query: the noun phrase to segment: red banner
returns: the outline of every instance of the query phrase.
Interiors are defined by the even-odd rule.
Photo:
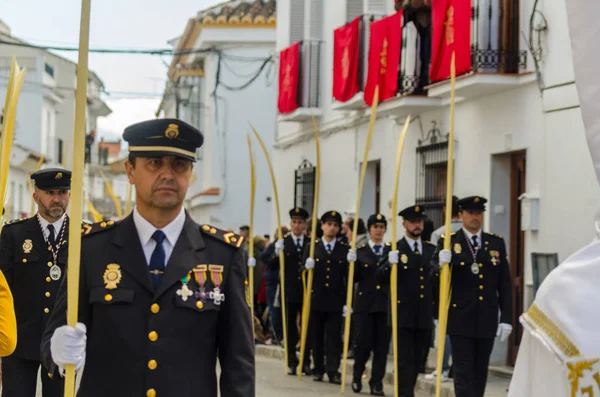
[[[334,58],[333,81],[333,96],[337,101],[346,102],[359,92],[360,89],[358,79],[359,55],[359,40],[360,18],[359,16],[349,23],[339,28],[334,31]]]
[[[279,79],[279,88],[278,107],[279,113],[284,114],[289,113],[295,110],[299,107],[297,98],[299,81],[299,70],[300,48],[300,43],[296,43],[280,52]]]
[[[367,80],[364,91],[364,100],[370,107],[372,104],[375,87],[379,85],[379,101],[383,101],[395,96],[398,90],[398,76],[400,61],[402,30],[402,10],[392,15],[371,23],[370,30],[370,40],[368,73]]]
[[[430,81],[433,82],[444,80],[450,78],[450,64],[453,50],[455,53],[456,75],[459,76],[468,72],[472,69],[471,56],[471,2],[467,0],[437,0],[432,2],[432,48],[430,74]]]

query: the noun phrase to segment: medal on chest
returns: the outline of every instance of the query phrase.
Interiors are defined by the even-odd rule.
[[[220,286],[223,280],[223,265],[209,265],[209,270],[214,288],[209,294],[209,299],[213,300],[215,305],[220,305],[225,299],[225,295],[220,291]]]
[[[52,253],[52,259],[51,265],[49,271],[49,276],[51,280],[56,281],[60,280],[62,273],[61,268],[57,265],[58,253],[60,249],[66,242],[64,238],[65,231],[67,227],[67,217],[63,222],[62,226],[59,233],[59,238],[57,241],[55,246],[52,245],[49,240],[45,236],[44,231],[38,214],[38,224],[41,229],[45,239],[48,246],[48,251]],[[23,245],[23,249],[25,253],[30,253],[33,247],[31,240],[25,240]]]
[[[198,285],[198,289],[195,293],[195,297],[199,302],[205,303],[207,295],[205,285],[207,278],[207,271],[208,267],[206,264],[202,264],[196,266],[193,270],[195,280]]]
[[[188,283],[191,277],[189,272],[185,277],[181,279],[182,287],[175,292],[181,297],[182,301],[187,302],[188,298],[194,295],[194,292],[188,288]]]

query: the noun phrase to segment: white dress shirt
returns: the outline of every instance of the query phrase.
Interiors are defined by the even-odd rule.
[[[60,234],[64,221],[66,217],[66,214],[63,214],[57,221],[53,223],[55,236],[54,237],[56,242],[58,243],[58,239],[60,238]],[[48,227],[51,223],[45,219],[38,213],[37,216],[42,228],[43,234],[46,241],[48,241],[50,234]]]
[[[304,245],[304,234],[299,235],[301,236],[296,236],[292,233],[291,235],[294,245],[297,245],[297,240],[300,240],[300,244],[303,249]]]
[[[157,229],[138,212],[137,207],[135,207],[133,213],[133,220],[146,258],[147,264],[149,264],[151,256],[156,246],[156,241],[151,237]],[[182,207],[180,212],[174,220],[161,229],[164,233],[166,237],[163,242],[163,246],[165,253],[165,266],[166,266],[173,251],[175,245],[183,229],[185,221],[185,209]]]
[[[481,237],[482,235],[482,231],[480,230],[479,229],[478,233],[474,234],[471,233],[463,227],[462,229],[467,237],[471,245],[473,244],[473,240],[472,238],[475,234],[477,237],[478,248],[479,247],[481,247],[482,241]]]
[[[381,256],[383,252],[383,247],[384,249],[385,244],[383,241],[379,243],[376,243],[369,239],[368,244],[372,251],[374,253]],[[374,247],[375,245],[379,245],[380,247],[379,253],[375,252]]]
[[[325,249],[327,250],[327,245],[329,244],[331,248],[331,251],[333,251],[335,247],[336,241],[337,241],[335,237],[331,242],[325,241],[327,240],[323,237],[321,240]]]
[[[407,236],[405,236],[405,238],[409,246],[414,253],[414,245],[416,241],[417,245],[420,254],[423,254],[423,250],[422,241],[420,237],[418,240],[415,240]]]

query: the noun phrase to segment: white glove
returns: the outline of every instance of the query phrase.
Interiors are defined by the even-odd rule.
[[[247,262],[248,267],[250,267],[254,268],[256,265],[256,259],[254,258],[248,258],[248,264]]]
[[[357,255],[355,251],[351,250],[349,250],[347,254],[347,261],[350,262],[356,262],[357,258]]]
[[[308,269],[314,269],[315,265],[315,262],[313,258],[307,258],[305,262],[305,268]]]
[[[71,364],[75,365],[77,371],[84,367],[86,355],[86,344],[87,340],[85,323],[77,323],[75,328],[66,325],[60,327],[55,330],[51,340],[50,350],[53,361],[59,368],[61,376],[64,376],[65,368],[67,364]]]
[[[505,323],[500,323],[498,327],[497,334],[497,336],[500,336],[500,341],[503,342],[509,337],[511,333],[513,328],[512,325]]]
[[[436,327],[438,326],[439,322],[439,320],[438,319],[434,319],[434,323]]]
[[[399,251],[397,250],[393,251],[390,251],[388,254],[388,260],[390,263],[391,264],[397,264],[399,261]]]
[[[346,317],[347,315],[348,309],[347,311],[347,307],[345,304],[343,307],[343,317]],[[353,313],[353,309],[351,308],[350,310],[350,314],[352,314]]]
[[[282,239],[278,239],[275,243],[275,252],[276,256],[280,256],[279,255],[284,249],[284,240]]]
[[[450,250],[444,250],[446,249],[439,251],[439,266],[442,267],[443,267],[444,264],[449,263],[450,263],[452,258],[452,254]]]

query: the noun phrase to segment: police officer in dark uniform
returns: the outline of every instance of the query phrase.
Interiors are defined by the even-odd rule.
[[[70,186],[71,172],[63,169],[54,168],[37,171],[30,176],[35,185],[33,199],[38,205],[38,213],[30,218],[8,222],[3,229],[0,240],[0,268],[4,273],[13,294],[17,321],[17,346],[15,352],[2,360],[3,385],[2,396],[34,397],[36,393],[38,371],[41,364],[40,354],[41,338],[54,306],[57,291],[64,276],[67,262],[68,218],[66,211],[70,196]],[[63,396],[63,380],[58,375],[55,366],[50,364],[41,370],[42,392],[44,397]]]
[[[345,242],[336,240],[342,221],[340,213],[336,211],[327,211],[321,217],[323,235],[321,239],[315,241],[314,258],[309,258],[309,245],[304,248],[305,265],[307,269],[314,268],[314,275],[309,326],[313,336],[312,341],[314,368],[313,372],[315,381],[322,381],[326,371],[330,383],[341,384],[341,375],[339,371],[342,349],[341,333],[342,329],[342,314],[346,298],[346,293],[348,265],[347,256],[349,248]]]
[[[383,396],[383,378],[385,374],[390,337],[390,330],[387,316],[389,304],[388,288],[379,284],[376,278],[378,264],[382,258],[385,245],[383,239],[387,226],[387,222],[385,216],[381,214],[373,214],[368,218],[367,225],[370,238],[368,242],[357,249],[355,265],[355,280],[358,284],[353,310],[358,326],[358,331],[352,388],[355,393],[359,393],[362,389],[361,379],[366,363],[373,350],[373,358],[371,376],[369,383],[372,395]]]
[[[443,250],[443,241],[445,236],[438,242],[439,256],[439,264],[449,263],[452,271],[451,284],[451,295],[447,331],[451,338],[453,356],[455,392],[457,397],[484,397],[489,361],[496,336],[500,336],[502,341],[508,338],[512,330],[512,295],[510,271],[505,244],[502,237],[482,231],[483,217],[487,200],[479,196],[470,196],[458,201],[460,218],[463,224],[462,228],[451,236],[451,250]],[[500,309],[500,325],[497,317]]]
[[[44,335],[42,350],[45,362],[55,362],[61,370],[70,363],[79,369],[85,366],[78,395],[82,397],[169,396],[246,397],[255,395],[255,371],[253,335],[246,274],[249,261],[241,246],[246,242],[239,235],[196,223],[182,207],[190,182],[196,149],[204,142],[200,131],[177,119],[155,119],[126,127],[123,138],[129,143],[130,156],[125,165],[129,181],[136,186],[136,207],[131,215],[114,224],[102,223],[83,227],[78,323],[74,328],[66,325],[67,283],[62,283],[54,313]],[[216,370],[217,358],[221,369],[218,383]]]
[[[435,252],[435,246],[421,239],[426,216],[422,206],[415,205],[404,209],[398,215],[403,217],[403,225],[405,229],[405,236],[397,242],[397,251],[391,251],[388,247],[385,254],[388,258],[378,270],[377,275],[380,283],[390,284],[391,263],[397,263],[398,269],[397,283],[398,359],[398,397],[414,397],[414,391],[419,371],[423,364],[424,350],[429,348],[431,331],[433,324],[434,290],[437,285],[433,280],[438,266],[432,266],[431,262]]]
[[[297,374],[298,359],[296,353],[296,345],[300,339],[296,321],[298,315],[302,316],[302,308],[304,289],[302,278],[303,267],[302,263],[304,248],[310,244],[310,238],[304,235],[309,215],[304,208],[296,207],[289,211],[291,222],[291,232],[275,243],[273,251],[268,253],[267,267],[278,269],[280,265],[278,257],[283,254],[285,259],[285,289],[288,354],[287,360],[288,366],[288,374],[293,375]],[[305,352],[303,373],[311,376],[310,363],[310,350],[306,345]]]

